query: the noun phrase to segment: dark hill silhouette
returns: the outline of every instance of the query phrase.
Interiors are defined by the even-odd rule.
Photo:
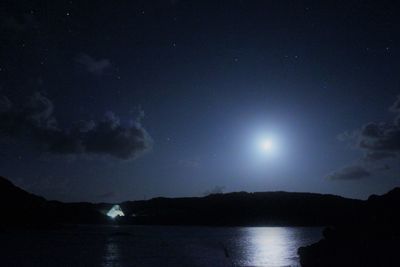
[[[15,185],[5,178],[0,176],[0,209],[2,213],[0,221],[0,225],[27,226],[45,226],[66,223],[102,223],[107,222],[107,218],[101,213],[96,205],[89,203],[64,203],[56,201],[48,201],[44,198],[30,193],[15,186]]]
[[[166,224],[183,225],[187,224],[208,225],[326,225],[337,223],[344,218],[356,220],[357,217],[354,211],[360,209],[363,204],[362,200],[354,200],[332,195],[328,195],[309,193],[265,192],[250,193],[242,192],[235,192],[237,193],[215,194],[200,198],[157,198],[146,201],[134,201],[121,203],[122,209],[128,214],[134,213],[136,217],[127,217],[124,221],[145,224]]]
[[[39,223],[41,217],[43,216],[45,207],[47,202],[44,198],[31,194],[15,186],[9,181],[3,177],[0,176],[0,206],[2,214],[2,221],[6,221],[10,223],[17,224],[21,224],[25,222],[29,221],[29,223]]]
[[[0,209],[8,216],[2,216],[0,224],[5,225],[46,225],[50,224],[103,223],[146,224],[204,225],[331,225],[340,221],[343,217],[349,220],[356,220],[356,211],[361,209],[363,201],[344,198],[338,196],[309,193],[263,192],[252,193],[240,192],[224,194],[214,194],[204,197],[178,198],[156,198],[146,201],[128,201],[120,204],[126,216],[112,221],[105,214],[113,205],[106,203],[101,204],[83,203],[65,203],[57,201],[48,201],[43,198],[29,193],[17,187],[5,178],[0,177]]]
[[[360,225],[368,221],[370,225],[375,218],[381,225],[383,221],[390,222],[398,218],[392,208],[394,204],[399,202],[399,188],[395,189],[382,196],[372,196],[366,201],[350,199],[338,196],[312,193],[266,192],[258,192],[254,193],[240,192],[221,194],[212,194],[205,197],[170,198],[156,198],[145,201],[127,201],[119,204],[126,216],[112,220],[105,215],[113,204],[107,203],[98,204],[88,203],[65,203],[57,201],[50,201],[22,190],[3,177],[0,177],[0,207],[4,215],[0,220],[0,225],[37,225],[60,224],[98,224],[108,223],[141,224],[199,225],[283,225],[294,226],[298,225],[309,226],[338,226]]]
[[[365,203],[365,207],[362,213],[358,213],[361,219],[357,224],[338,225],[325,229],[323,233],[324,237],[321,241],[298,250],[301,259],[301,263],[303,267],[336,266],[399,266],[398,254],[400,247],[400,188],[396,188],[381,196],[372,195]]]
[[[36,204],[40,204],[46,201],[44,198],[34,195],[28,192],[17,187],[11,182],[5,178],[0,176],[0,200],[3,201],[14,201],[15,203],[35,205]]]

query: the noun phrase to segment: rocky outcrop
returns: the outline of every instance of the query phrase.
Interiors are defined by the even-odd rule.
[[[400,188],[396,188],[384,195],[380,196],[373,195],[366,201],[364,209],[359,213],[360,219],[355,223],[337,225],[333,227],[325,229],[323,233],[323,239],[316,243],[306,247],[299,248],[298,252],[302,267],[337,266],[399,266],[400,236]]]

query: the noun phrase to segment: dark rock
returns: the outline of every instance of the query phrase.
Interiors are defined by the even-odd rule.
[[[398,253],[400,250],[400,227],[399,229],[400,188],[396,188],[384,195],[380,196],[373,195],[366,201],[365,206],[358,214],[361,219],[358,224],[345,224],[337,225],[333,228],[326,228],[323,233],[324,238],[318,242],[309,246],[299,248],[298,253],[300,257],[302,267],[336,266],[399,266]]]

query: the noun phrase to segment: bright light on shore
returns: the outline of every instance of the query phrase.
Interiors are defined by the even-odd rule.
[[[114,219],[119,216],[125,216],[125,215],[119,205],[115,205],[108,211],[107,216],[112,217],[110,218]]]

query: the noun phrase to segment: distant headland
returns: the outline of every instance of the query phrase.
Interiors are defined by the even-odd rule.
[[[199,225],[230,226],[322,226],[340,223],[344,220],[353,222],[358,219],[357,211],[362,210],[365,202],[360,200],[350,199],[338,196],[312,193],[265,192],[248,193],[244,192],[238,192],[222,194],[213,194],[203,197],[169,198],[155,198],[144,201],[128,201],[120,203],[100,203],[96,204],[84,202],[74,203],[67,203],[56,201],[50,201],[30,193],[16,186],[4,177],[0,177],[0,206],[3,214],[8,214],[1,219],[0,225],[18,225],[23,226],[75,224],[124,224]]]

